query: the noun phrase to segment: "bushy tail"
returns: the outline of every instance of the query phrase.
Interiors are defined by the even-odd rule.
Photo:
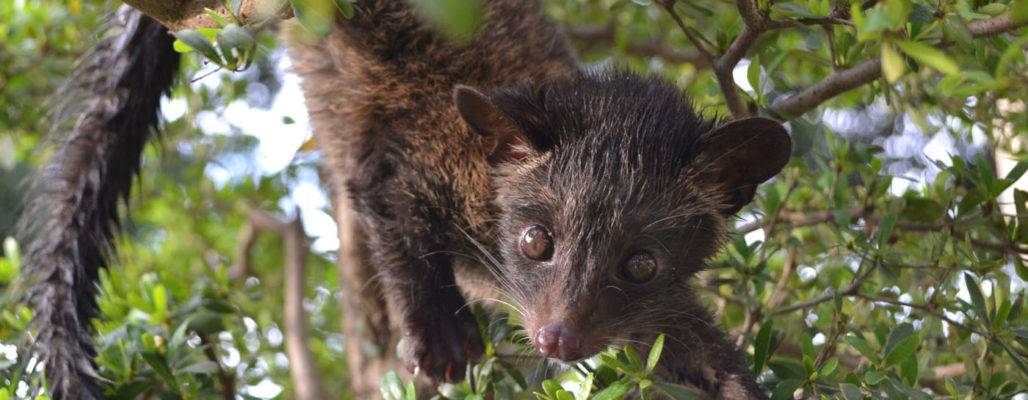
[[[127,201],[146,141],[157,132],[161,97],[170,90],[180,65],[179,55],[172,48],[174,38],[158,22],[124,5],[112,18],[109,34],[83,57],[74,74],[59,94],[53,136],[54,152],[47,165],[37,176],[27,198],[27,209],[22,218],[21,228],[29,244],[25,263],[32,285],[29,298],[34,308],[34,323],[37,330],[36,348],[42,355],[51,394],[54,399],[96,399],[102,396],[94,359],[96,352],[91,339],[91,318],[97,315],[98,269],[105,267],[113,252],[113,236],[119,225],[118,204],[120,199]]]

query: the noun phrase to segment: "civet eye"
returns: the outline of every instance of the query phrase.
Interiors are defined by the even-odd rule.
[[[631,256],[623,265],[621,269],[621,276],[627,281],[639,284],[647,282],[652,279],[656,275],[657,267],[656,261],[650,253],[646,252],[640,252]]]
[[[553,241],[548,231],[544,228],[540,226],[533,226],[524,232],[519,244],[520,249],[523,255],[530,259],[537,261],[547,261],[553,256]]]

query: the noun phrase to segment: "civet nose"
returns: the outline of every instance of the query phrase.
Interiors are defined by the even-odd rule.
[[[575,331],[560,323],[550,323],[539,329],[535,334],[533,339],[536,348],[539,353],[546,357],[559,359],[565,361],[571,361],[578,358],[578,352],[579,342]]]

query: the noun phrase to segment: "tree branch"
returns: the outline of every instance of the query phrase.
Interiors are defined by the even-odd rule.
[[[211,28],[217,28],[221,25],[205,11],[210,9],[223,18],[229,20],[233,19],[231,11],[226,6],[226,2],[222,0],[125,0],[124,3],[159,21],[173,32],[184,29]],[[280,9],[267,9],[268,6],[279,5],[275,2],[269,2],[257,0],[241,0],[239,13],[235,17],[243,24],[274,18],[288,18],[292,16],[288,2],[284,2]]]
[[[244,227],[237,240],[237,244],[236,253],[234,258],[235,262],[232,266],[229,272],[229,276],[234,280],[243,279],[250,275],[252,270],[251,261],[251,253],[256,241],[256,230],[252,224],[247,224]]]
[[[198,335],[204,348],[204,354],[210,361],[216,365],[216,374],[221,390],[223,400],[235,400],[235,381],[234,376],[228,373],[222,365],[218,357],[216,347],[216,342],[210,338],[209,334],[201,331]]]
[[[777,221],[786,223],[785,228],[789,229],[829,222],[834,220],[835,212],[830,210],[813,212],[799,212],[782,210],[777,217]],[[770,219],[764,218],[747,223],[736,228],[736,232],[740,234],[746,234],[761,229],[770,222]],[[858,206],[847,211],[850,219],[854,219],[862,217],[871,211]]]
[[[746,234],[764,228],[770,227],[765,234],[769,236],[775,228],[780,226],[786,229],[791,229],[824,223],[832,223],[835,219],[835,211],[830,210],[809,212],[800,212],[783,210],[774,218],[763,218],[738,226],[735,231],[740,234]],[[968,219],[957,221],[946,218],[940,221],[930,222],[897,221],[894,227],[896,230],[925,232],[947,230],[956,237],[962,238],[968,232],[957,228],[959,224],[968,223]],[[1007,240],[997,242],[974,238],[970,238],[970,243],[974,246],[1002,253],[1021,254],[1028,254],[1028,246]],[[849,219],[864,218],[869,224],[876,224],[879,217],[874,216],[872,207],[854,207],[846,211]]]
[[[659,40],[658,39],[628,42],[624,50],[628,54],[640,57],[656,57],[670,63],[681,64],[690,64],[699,69],[710,67],[710,62],[697,51],[682,50],[674,48]],[[565,34],[572,39],[586,46],[611,46],[615,39],[616,33],[616,28],[612,23],[603,26],[585,25],[565,28]]]
[[[798,116],[816,107],[825,101],[847,91],[857,88],[873,81],[881,76],[881,61],[878,57],[861,63],[854,67],[833,73],[820,82],[789,97],[775,102],[770,108],[772,112],[788,118]]]
[[[878,57],[861,63],[854,67],[836,72],[825,78],[820,82],[789,97],[775,102],[770,108],[774,112],[785,117],[796,117],[816,107],[822,103],[840,94],[876,80],[881,76],[881,61]],[[986,19],[972,21],[968,23],[968,27],[974,37],[978,38],[1010,31],[1025,26],[1027,21],[1015,21],[1009,12],[1001,15]]]
[[[319,400],[325,397],[312,354],[307,345],[307,328],[303,301],[305,282],[305,265],[308,254],[307,238],[301,222],[299,209],[297,209],[295,218],[287,223],[272,215],[259,210],[253,210],[249,216],[249,222],[256,229],[270,231],[281,235],[284,241],[285,252],[285,288],[284,315],[286,349],[290,372],[297,399],[304,400]]]
[[[734,82],[733,71],[736,65],[759,35],[763,29],[764,18],[747,18],[750,14],[761,16],[755,5],[746,0],[738,0],[740,11],[746,24],[742,31],[724,55],[719,56],[704,47],[700,39],[685,24],[674,8],[676,0],[663,0],[658,2],[669,14],[689,40],[700,53],[713,67],[714,73],[727,105],[733,116],[739,118],[750,114],[747,105]]]

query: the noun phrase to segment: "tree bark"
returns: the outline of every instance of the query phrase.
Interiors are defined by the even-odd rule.
[[[303,308],[303,299],[305,291],[305,264],[309,252],[306,235],[297,209],[293,220],[286,222],[259,210],[251,211],[249,222],[252,227],[277,233],[282,237],[284,244],[284,278],[285,283],[284,302],[284,319],[286,350],[296,400],[320,400],[325,398],[322,385],[320,381],[313,355],[307,345],[308,333],[306,314]]]
[[[226,2],[221,0],[126,0],[125,3],[141,11],[145,14],[159,21],[172,31],[187,29],[208,28],[217,28],[221,25],[207,13],[207,9],[212,10],[221,17],[227,20],[233,20],[232,11],[226,7]],[[263,0],[240,0],[239,13],[233,17],[239,20],[241,25],[269,18],[286,18],[291,16],[291,10],[287,1]]]

